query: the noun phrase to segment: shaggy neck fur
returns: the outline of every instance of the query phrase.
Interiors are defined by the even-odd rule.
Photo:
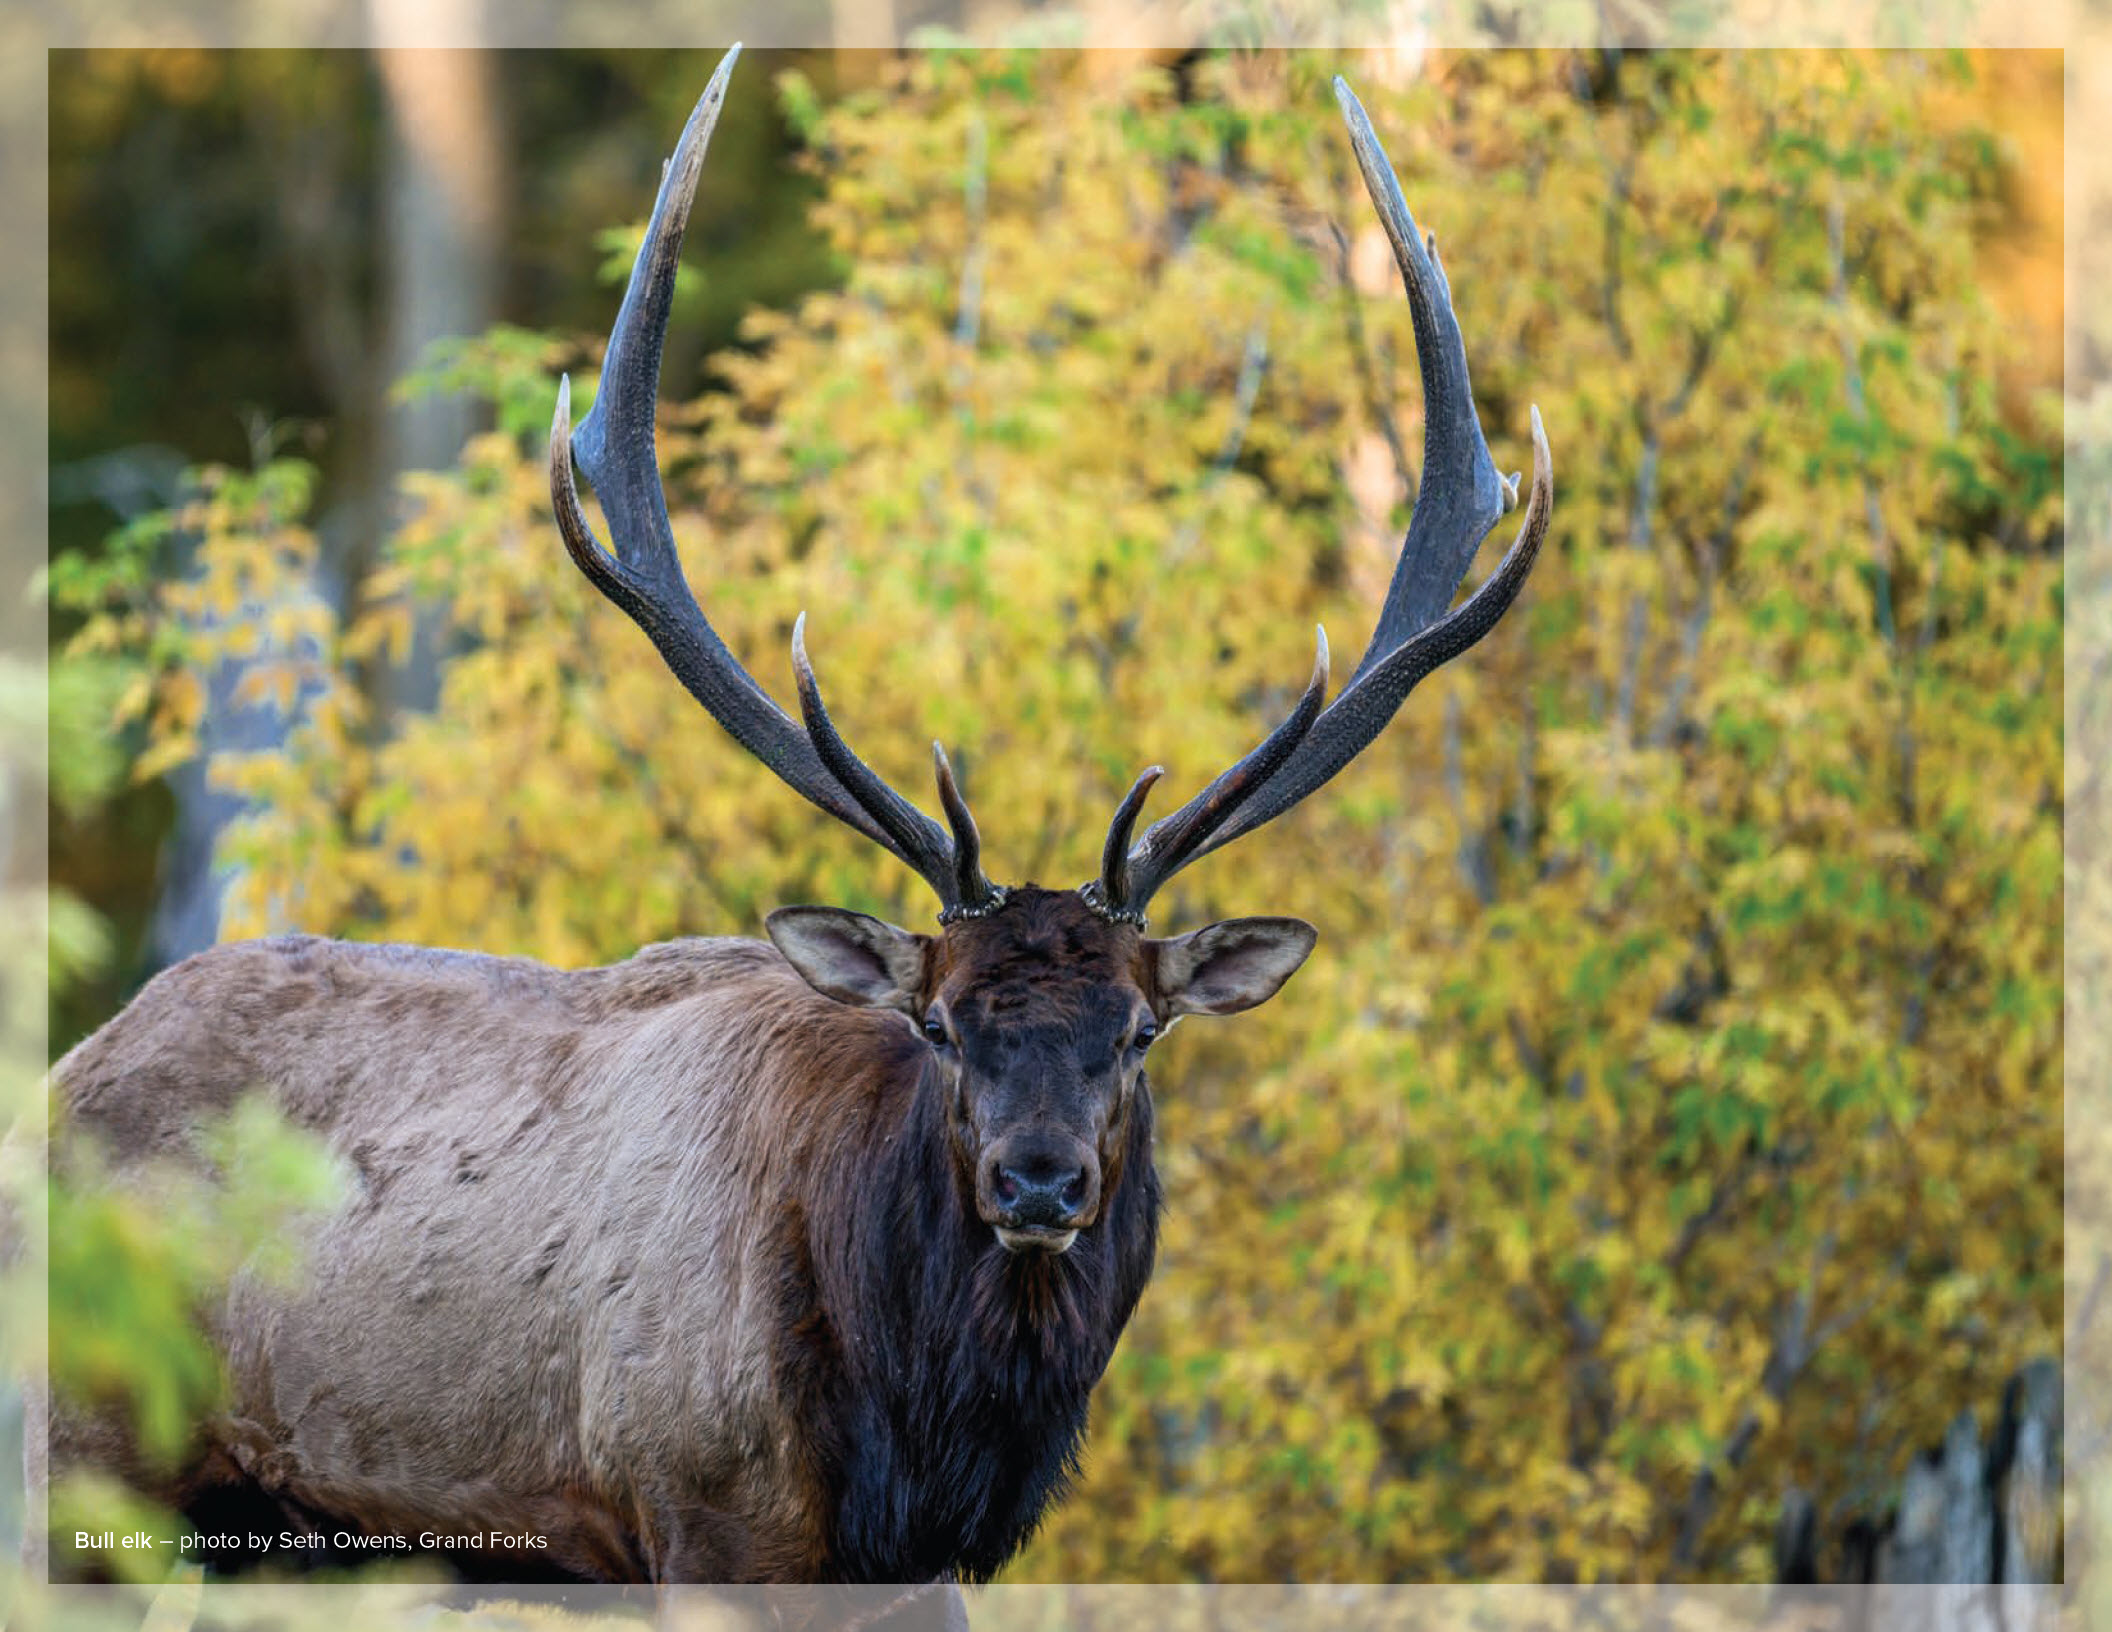
[[[835,1357],[834,1443],[824,1452],[838,1490],[825,1573],[842,1581],[922,1582],[950,1573],[971,1582],[987,1579],[1017,1550],[1077,1471],[1090,1396],[1149,1278],[1154,1259],[1158,1203],[1148,1089],[1140,1082],[1129,1120],[1120,1182],[1095,1223],[1063,1255],[1008,1254],[973,1210],[956,1167],[937,1072],[927,1062],[904,1121],[885,1144],[846,1241],[813,1246]]]

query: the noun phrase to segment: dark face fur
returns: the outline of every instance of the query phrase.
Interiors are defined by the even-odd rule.
[[[1137,929],[1100,920],[1073,894],[1044,894],[1013,912],[961,923],[939,938],[931,995],[919,1024],[937,1059],[961,1166],[978,1215],[1010,1251],[1063,1251],[1097,1216],[1116,1179],[1127,1114],[1141,1081],[1144,1053],[1163,1024],[1150,998],[1146,944]]]
[[[1062,1252],[1095,1223],[1118,1185],[1127,1116],[1142,1086],[1144,1055],[1154,1039],[1186,1013],[1235,1013],[1272,996],[1311,950],[1316,933],[1298,920],[1265,918],[1226,921],[1175,939],[1159,940],[1097,915],[1078,894],[1023,886],[987,917],[960,920],[928,938],[840,908],[784,908],[769,917],[769,933],[789,962],[816,989],[843,1002],[896,1009],[920,1030],[935,1057],[965,1196],[1008,1252]]]

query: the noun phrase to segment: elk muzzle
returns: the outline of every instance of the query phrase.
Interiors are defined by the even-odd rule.
[[[1071,1140],[1040,1135],[1005,1139],[985,1153],[978,1175],[977,1196],[979,1216],[994,1228],[1000,1242],[1009,1252],[1062,1252],[1071,1247],[1078,1231],[1094,1222],[1100,1201],[1101,1175],[1097,1156],[1087,1145]]]

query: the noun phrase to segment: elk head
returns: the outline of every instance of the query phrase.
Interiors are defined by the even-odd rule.
[[[1179,868],[1284,813],[1342,769],[1384,728],[1416,682],[1487,634],[1517,596],[1546,534],[1553,500],[1550,454],[1535,408],[1533,483],[1520,531],[1497,569],[1457,608],[1450,604],[1485,535],[1517,500],[1517,478],[1498,475],[1473,407],[1464,346],[1434,242],[1420,234],[1362,108],[1343,80],[1334,82],[1361,173],[1390,240],[1409,298],[1427,410],[1422,485],[1372,639],[1346,686],[1327,704],[1328,644],[1320,632],[1311,678],[1288,718],[1183,806],[1133,839],[1141,809],[1162,768],[1147,768],[1117,807],[1096,877],[1072,892],[997,885],[983,874],[979,834],[942,748],[933,744],[942,826],[886,784],[844,741],[823,702],[798,618],[791,643],[802,719],[783,712],[725,646],[692,596],[675,551],[657,466],[654,427],[659,362],[684,228],[738,46],[713,75],[671,158],[607,348],[598,397],[576,431],[569,424],[569,382],[561,383],[550,447],[553,505],[569,554],[588,578],[647,632],[676,676],[729,734],[799,793],[917,870],[940,897],[939,934],[923,936],[844,909],[801,905],[771,913],[767,930],[786,959],[817,991],[846,1004],[899,1011],[932,1049],[971,1203],[1008,1251],[1061,1251],[1093,1224],[1119,1176],[1120,1132],[1142,1085],[1144,1051],[1181,1015],[1237,1013],[1271,997],[1310,952],[1316,931],[1296,918],[1239,918],[1164,940],[1143,933],[1151,896]],[[617,548],[612,556],[592,535],[574,485],[574,462],[592,481]]]

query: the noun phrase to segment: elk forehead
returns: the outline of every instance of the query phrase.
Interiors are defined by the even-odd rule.
[[[933,978],[934,995],[993,1021],[1015,1020],[1083,1004],[1092,993],[1127,987],[1142,996],[1146,989],[1145,939],[1135,926],[1111,922],[1097,913],[1074,891],[1048,891],[1028,884],[1012,890],[997,912],[948,925],[939,940]]]

